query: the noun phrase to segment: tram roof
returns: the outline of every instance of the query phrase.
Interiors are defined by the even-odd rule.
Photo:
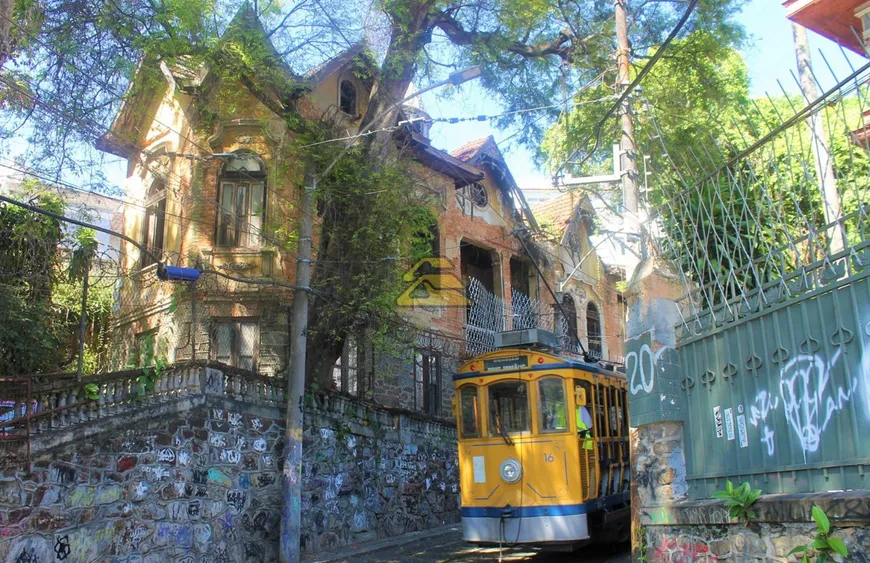
[[[527,349],[502,349],[478,356],[466,362],[460,367],[459,371],[452,376],[453,381],[477,377],[485,377],[521,371],[541,371],[557,369],[578,369],[603,375],[625,378],[624,374],[603,368],[599,365],[583,361],[560,357],[550,353]],[[507,366],[501,369],[486,369],[482,370],[472,369],[474,364],[486,365],[486,360],[508,360],[515,357],[519,360],[520,356],[531,357],[536,356],[544,361],[536,364],[522,366],[516,365]]]

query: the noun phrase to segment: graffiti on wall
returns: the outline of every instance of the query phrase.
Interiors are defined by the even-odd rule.
[[[760,390],[749,406],[749,423],[760,430],[760,441],[768,455],[774,455],[776,434],[770,423],[773,413],[781,412],[788,426],[794,433],[804,452],[811,453],[819,449],[822,436],[835,416],[851,401],[859,383],[857,376],[838,382],[831,376],[841,357],[841,350],[836,351],[829,362],[820,354],[800,354],[786,362],[778,372],[776,380],[779,384],[777,390]]]
[[[656,372],[664,372],[666,367],[659,365],[663,355],[674,350],[672,346],[661,346],[654,353],[648,344],[643,344],[639,350],[629,352],[625,357],[625,364],[629,379],[629,390],[632,395],[636,395],[642,391],[647,394],[652,392],[655,386]]]

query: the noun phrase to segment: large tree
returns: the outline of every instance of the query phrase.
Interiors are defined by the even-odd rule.
[[[230,59],[259,69],[274,68],[275,55],[298,72],[363,40],[375,51],[362,70],[374,86],[362,127],[395,123],[398,101],[405,96],[412,81],[423,83],[443,77],[447,72],[475,63],[483,66],[482,86],[509,111],[553,104],[615,66],[613,3],[605,0],[387,0],[348,2],[344,0],[300,0],[284,3],[271,0],[251,3],[278,51],[263,54],[264,60],[231,52]],[[220,40],[238,4],[216,0],[82,0],[74,3],[57,0],[17,0],[11,23],[0,15],[0,35],[5,49],[0,58],[6,136],[29,135],[31,165],[81,173],[93,171],[93,157],[84,148],[109,124],[139,61],[173,60],[180,56],[198,56],[227,62],[227,42]],[[322,235],[318,257],[337,257],[377,280],[394,275],[376,251],[370,256],[355,254],[353,233],[366,232],[371,214],[359,214],[360,209],[375,212],[395,203],[391,198],[358,200],[335,193],[342,185],[335,181],[331,198],[320,201]],[[366,317],[373,318],[372,303],[381,302],[377,294],[366,300],[365,287],[349,299],[324,279],[329,273],[323,268],[316,270],[314,282],[328,297],[342,297],[346,305],[340,316],[329,312],[337,306],[326,298],[312,301],[311,371],[323,374],[338,354],[347,335]],[[628,1],[630,38],[637,57],[645,57],[675,25],[687,6],[686,0]],[[694,12],[684,32],[702,31],[722,43],[741,34],[732,17],[744,0],[704,0]],[[395,176],[385,169],[391,149],[386,133],[365,139],[350,157],[361,165],[361,184]],[[536,147],[548,125],[559,115],[559,109],[510,113],[499,125],[517,125],[519,140]],[[293,105],[272,108],[292,120]],[[359,276],[343,276],[341,281],[358,284]],[[238,70],[237,65],[223,64],[229,73]],[[390,284],[371,283],[374,292]]]

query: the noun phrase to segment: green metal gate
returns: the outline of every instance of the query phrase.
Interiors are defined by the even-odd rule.
[[[658,158],[667,163],[650,196],[651,233],[659,251],[678,267],[689,290],[677,309],[681,315],[674,348],[653,350],[639,338],[627,344],[633,426],[659,420],[683,420],[687,478],[691,497],[708,497],[724,487],[724,480],[748,481],[766,493],[807,492],[870,488],[870,375],[870,129],[866,120],[870,115],[869,62],[806,105],[798,106],[790,96],[752,102],[758,114],[741,117],[711,133],[710,147],[679,160],[678,149],[669,150],[651,112],[649,120],[662,140]]]

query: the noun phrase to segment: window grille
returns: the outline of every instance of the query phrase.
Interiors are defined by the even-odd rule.
[[[441,411],[441,355],[438,351],[419,349],[415,349],[414,354],[415,408],[430,415],[439,415]]]
[[[252,371],[256,371],[259,342],[259,328],[257,320],[219,320],[214,323],[211,338],[211,356],[213,360],[235,367]]]

